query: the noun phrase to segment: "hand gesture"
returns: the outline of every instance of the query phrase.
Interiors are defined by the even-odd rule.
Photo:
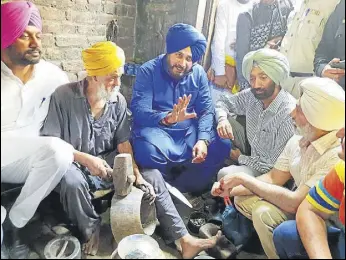
[[[199,140],[195,146],[194,145],[193,152],[193,158],[192,163],[197,164],[203,163],[206,160],[208,152],[208,148],[206,142],[202,140]]]
[[[228,120],[223,120],[218,124],[217,131],[219,136],[224,139],[229,139],[234,140],[233,130],[231,125]]]
[[[336,63],[340,62],[340,59],[335,58],[324,68],[322,73],[322,77],[329,78],[337,82],[338,82],[342,79],[341,78],[345,76],[345,70],[337,68],[332,68],[331,65],[332,63]]]
[[[173,111],[172,112],[168,117],[168,123],[173,124],[184,121],[190,119],[192,119],[197,117],[197,114],[195,113],[187,113],[187,109],[192,97],[192,95],[186,96],[185,94],[184,97],[180,97],[179,100],[178,104],[174,105]]]

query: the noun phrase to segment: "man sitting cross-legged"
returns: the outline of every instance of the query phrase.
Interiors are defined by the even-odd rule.
[[[217,103],[216,110],[218,121],[218,132],[220,137],[228,139],[234,139],[234,145],[236,148],[231,151],[231,159],[240,165],[234,165],[224,168],[219,172],[218,177],[220,179],[226,175],[242,172],[256,177],[270,171],[273,167],[275,162],[294,133],[294,126],[293,121],[290,115],[296,105],[296,101],[291,95],[281,88],[280,83],[288,77],[289,71],[289,64],[285,56],[274,50],[266,49],[260,49],[260,50],[252,52],[245,56],[243,63],[243,71],[246,78],[251,85],[251,89],[247,89],[235,95],[223,95]],[[246,116],[246,130],[235,120],[229,116],[232,113],[242,116]],[[247,150],[246,140],[248,140],[251,147],[251,151]]]
[[[57,87],[68,82],[67,75],[58,67],[41,59],[42,49],[42,20],[38,9],[33,3],[26,1],[18,1],[1,4],[1,183],[22,184],[21,192],[8,213],[12,242],[7,236],[4,241],[11,245],[9,252],[11,258],[24,258],[29,249],[19,241],[19,229],[24,227],[32,218],[41,202],[56,186],[72,163],[73,159],[73,147],[58,138],[40,137],[39,132],[47,115],[51,96]]]
[[[205,37],[192,26],[184,24],[176,24],[170,28],[166,38],[167,54],[158,57],[146,63],[140,68],[133,91],[133,97],[131,107],[134,117],[133,142],[134,150],[137,163],[142,167],[160,170],[166,181],[182,192],[201,192],[209,187],[217,173],[223,166],[225,160],[229,154],[231,145],[230,140],[222,140],[217,136],[214,121],[215,110],[213,104],[206,74],[203,68],[197,63],[205,53],[207,43]]]
[[[88,76],[82,81],[62,86],[53,94],[48,116],[41,134],[59,137],[75,147],[75,162],[68,171],[58,187],[62,204],[70,219],[78,228],[86,242],[84,249],[85,254],[96,254],[99,242],[100,222],[100,216],[96,213],[91,201],[90,189],[98,190],[103,187],[110,186],[112,182],[106,181],[108,174],[112,172],[111,166],[115,155],[120,153],[133,154],[132,147],[129,141],[131,133],[130,128],[130,117],[125,99],[119,92],[125,59],[123,50],[111,42],[101,42],[83,51],[82,56]],[[156,170],[146,170],[140,171],[134,161],[135,186],[146,189],[152,203],[156,199],[156,206],[159,221],[169,242],[179,241],[181,245],[183,258],[189,258],[193,257],[203,250],[214,246],[219,235],[208,240],[198,240],[189,235],[187,230],[173,203],[160,172]]]

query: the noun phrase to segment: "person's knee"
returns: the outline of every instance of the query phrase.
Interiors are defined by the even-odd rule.
[[[155,169],[147,169],[142,172],[143,177],[148,183],[152,185],[154,189],[156,194],[159,196],[159,195],[164,193],[167,189],[165,185],[165,181],[160,171]]]
[[[220,152],[219,154],[223,157],[228,157],[230,153],[232,147],[232,143],[231,140],[225,139],[221,139],[221,137],[218,141],[218,147],[217,147],[219,152]]]
[[[226,168],[222,168],[218,173],[217,178],[218,182],[220,180],[224,177],[229,174],[229,172],[228,167],[224,167]]]
[[[82,173],[75,169],[69,169],[62,179],[60,185],[61,183],[61,190],[65,191],[65,193],[69,194],[69,195],[78,193],[83,190],[88,190],[88,185],[86,181],[81,175]]]
[[[295,221],[286,221],[274,229],[273,235],[274,243],[276,247],[279,246],[284,245],[288,243],[291,243],[293,240],[297,240],[298,236],[298,233],[297,233]],[[294,238],[295,235],[295,239]]]
[[[235,197],[234,198],[234,205],[237,210],[242,214],[247,217],[247,218],[252,219],[252,209],[254,204],[252,204],[257,202],[252,202],[252,200],[253,196],[237,196]]]
[[[163,176],[162,175],[160,171],[156,169],[147,169],[142,171],[143,178],[149,183],[154,186],[155,185],[163,184],[164,182]]]
[[[270,204],[266,202],[260,201],[255,205],[252,210],[252,215],[253,223],[257,231],[263,228],[267,230],[273,231],[276,227],[282,223],[282,221],[278,220],[275,216],[276,214]]]
[[[43,147],[44,155],[45,157],[50,159],[50,163],[51,165],[63,170],[64,172],[69,168],[73,161],[73,150],[71,146],[69,144],[62,140],[58,138],[54,137],[47,137],[47,142],[45,146]]]
[[[158,152],[158,151],[156,147],[150,143],[146,141],[142,140],[138,140],[134,142],[134,147],[133,145],[134,151],[134,155],[136,162],[144,167],[148,166],[146,165],[151,165],[154,160],[155,162]]]

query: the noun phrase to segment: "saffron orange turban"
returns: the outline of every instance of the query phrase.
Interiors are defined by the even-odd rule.
[[[87,49],[83,50],[82,55],[84,66],[87,72],[88,76],[105,76],[117,70],[125,65],[125,55],[123,50],[118,46],[115,43],[108,41],[104,42],[100,42]]]

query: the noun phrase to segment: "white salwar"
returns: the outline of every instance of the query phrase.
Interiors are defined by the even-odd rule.
[[[39,133],[48,112],[51,94],[61,85],[68,83],[68,79],[65,73],[53,64],[41,60],[35,67],[32,78],[24,85],[2,61],[1,63],[1,182],[19,184],[24,184],[20,194],[16,200],[9,213],[9,217],[14,226],[20,228],[25,226],[32,217],[41,201],[56,187],[67,170],[73,161],[73,147],[58,138],[48,137],[40,137]]]

